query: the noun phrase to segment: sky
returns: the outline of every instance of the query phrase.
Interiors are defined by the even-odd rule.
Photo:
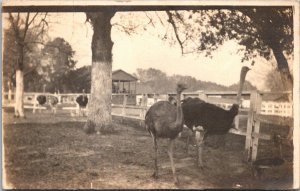
[[[255,65],[251,66],[251,61],[243,63],[241,63],[241,54],[237,54],[237,50],[238,46],[236,42],[232,41],[228,41],[216,51],[213,54],[213,58],[208,58],[203,55],[196,55],[190,54],[182,56],[178,43],[172,46],[167,42],[161,40],[156,34],[163,32],[161,27],[152,28],[148,26],[148,30],[137,34],[127,35],[122,31],[118,30],[113,25],[111,38],[114,43],[113,50],[113,70],[121,69],[129,73],[135,73],[137,68],[147,69],[151,67],[162,71],[169,75],[177,74],[184,75],[189,75],[203,81],[209,81],[228,86],[238,82],[241,67],[245,65],[249,66],[253,69],[247,75],[246,79],[263,91],[264,87],[264,82],[266,78],[266,74],[275,67],[269,62],[262,58],[256,61]],[[91,65],[91,43],[93,32],[91,25],[86,21],[86,17],[84,13],[49,13],[48,17],[49,25],[48,35],[52,40],[57,37],[61,37],[70,43],[75,52],[74,59],[77,60],[77,68],[86,65]],[[111,23],[126,22],[148,23],[146,19],[144,22],[143,17],[136,15],[135,19],[130,19],[130,15],[116,13]]]

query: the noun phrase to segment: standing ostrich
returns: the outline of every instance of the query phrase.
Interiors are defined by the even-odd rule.
[[[145,122],[146,128],[153,138],[155,154],[154,165],[154,170],[153,177],[158,178],[157,154],[157,138],[169,138],[170,142],[169,143],[168,154],[170,159],[173,176],[176,185],[178,181],[176,174],[173,159],[173,147],[174,141],[183,128],[183,114],[180,102],[181,93],[187,88],[182,84],[178,84],[176,89],[177,93],[176,99],[178,104],[175,106],[167,101],[160,101],[156,103],[151,106],[146,114],[145,118]]]
[[[49,103],[51,110],[51,112],[55,114],[57,109],[56,107],[58,103],[58,98],[55,96],[49,96]]]
[[[203,167],[202,158],[202,146],[206,137],[209,135],[226,134],[231,128],[235,128],[234,123],[234,119],[238,113],[241,95],[247,72],[251,69],[246,66],[242,68],[240,76],[240,82],[237,96],[236,101],[237,103],[232,105],[231,110],[226,110],[217,106],[213,104],[207,103],[199,99],[190,99],[184,100],[182,104],[182,108],[184,116],[185,124],[187,127],[193,131],[193,127],[202,126],[204,132],[203,136],[196,137],[197,141],[198,153],[198,166]]]
[[[83,115],[84,117],[84,114],[83,109],[87,107],[88,102],[88,98],[86,94],[84,88],[83,90],[83,94],[77,97],[76,100],[77,103],[79,107],[79,112],[78,110],[79,115]]]

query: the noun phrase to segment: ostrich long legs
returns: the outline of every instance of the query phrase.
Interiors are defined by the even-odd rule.
[[[169,156],[172,170],[174,181],[177,185],[179,182],[176,174],[176,170],[174,165],[173,154],[173,150],[174,140],[176,139],[170,139],[169,145],[168,147],[168,151],[167,151]],[[154,172],[152,176],[152,177],[157,178],[158,178],[158,171],[157,154],[158,149],[157,144],[157,140],[155,136],[151,134],[153,139],[154,149]]]
[[[152,176],[157,179],[158,177],[158,171],[157,156],[157,149],[158,149],[157,145],[157,141],[155,136],[151,134],[153,139],[154,149],[154,172]]]
[[[196,131],[196,136],[195,134],[196,139],[197,149],[197,163],[198,167],[203,168],[204,166],[203,167],[202,155],[204,140],[206,132],[204,131]]]
[[[170,139],[168,151],[168,153],[170,160],[172,171],[175,184],[178,184],[179,183],[178,180],[176,173],[176,170],[174,165],[173,156],[173,150],[174,140],[176,139]]]

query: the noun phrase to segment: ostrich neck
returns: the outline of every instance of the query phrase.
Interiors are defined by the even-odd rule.
[[[176,128],[181,127],[183,122],[183,113],[180,100],[181,94],[182,93],[177,93],[176,97],[177,105],[176,119],[175,124]]]
[[[242,70],[240,75],[239,90],[238,88],[237,99],[236,97],[237,104],[240,104],[241,96],[243,88],[244,85],[247,72],[248,71],[244,71]]]

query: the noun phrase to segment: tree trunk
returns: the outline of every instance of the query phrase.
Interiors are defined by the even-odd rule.
[[[92,60],[91,83],[91,94],[88,107],[89,108],[88,115],[88,120],[85,126],[86,132],[91,132],[111,129],[111,124],[112,120],[111,113],[111,105],[112,83],[112,49],[113,43],[111,40],[111,25],[110,20],[115,14],[111,12],[94,12],[92,13],[86,13],[88,19],[91,23],[93,27],[94,32],[92,40]]]
[[[25,117],[24,112],[23,96],[24,92],[24,79],[23,71],[19,69],[17,70],[16,71],[16,84],[15,101],[15,117]]]
[[[280,73],[281,79],[283,83],[284,87],[286,91],[289,91],[293,90],[293,79],[289,69],[288,63],[284,55],[282,50],[278,44],[274,43],[273,43],[269,46],[272,48],[273,52],[273,53],[277,62],[278,69]],[[292,96],[293,95],[289,96],[289,100],[291,103],[292,99]]]

